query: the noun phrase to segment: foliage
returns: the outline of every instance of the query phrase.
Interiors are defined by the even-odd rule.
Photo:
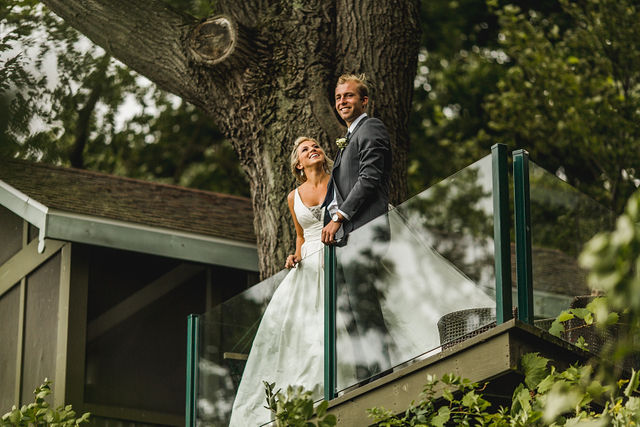
[[[450,374],[445,374],[440,381],[429,375],[421,395],[421,399],[418,403],[412,402],[412,404],[402,416],[395,416],[392,412],[382,408],[373,408],[368,410],[369,416],[373,418],[378,426],[441,426],[453,424],[462,425],[477,424],[483,419],[485,410],[490,407],[490,403],[481,397],[481,393],[484,387],[467,379]],[[443,403],[438,400],[438,394],[442,394]]]
[[[524,355],[520,366],[525,375],[524,382],[517,387],[513,393],[511,407],[492,410],[491,405],[482,395],[483,386],[447,373],[439,380],[429,377],[419,401],[413,403],[403,415],[398,416],[382,408],[372,408],[368,412],[378,426],[438,426],[471,425],[501,427],[512,426],[572,426],[576,425],[605,426],[626,426],[640,421],[640,398],[633,395],[638,391],[638,373],[634,371],[630,379],[619,381],[615,387],[603,385],[594,375],[591,366],[571,366],[563,371],[557,371],[553,366],[549,366],[549,360],[535,353]]]
[[[301,386],[294,387],[289,385],[285,394],[278,390],[274,392],[275,384],[264,381],[267,404],[266,408],[271,410],[275,418],[276,423],[276,427],[329,427],[334,426],[338,423],[334,414],[327,414],[328,402],[324,401],[314,409],[314,403],[311,397],[312,393],[304,390]],[[316,422],[311,422],[314,418],[314,413],[317,415]]]
[[[497,84],[509,71],[513,63],[500,44],[498,39],[501,29],[495,8],[487,6],[486,0],[469,0],[443,1],[421,0],[421,12],[422,40],[410,118],[411,143],[409,157],[408,181],[410,193],[414,194],[487,154],[491,145],[495,143],[494,137],[495,131],[489,126],[490,116],[486,104],[490,97],[498,92]],[[524,12],[534,7],[546,16],[556,16],[560,10],[556,0],[515,0]],[[501,5],[515,2],[499,0]]]
[[[513,64],[498,82],[498,93],[488,97],[486,106],[495,142],[503,142],[527,149],[538,162],[554,172],[566,176],[568,182],[618,212],[637,184],[636,173],[640,166],[636,153],[640,136],[640,28],[635,24],[640,18],[640,9],[634,0],[587,0],[578,2],[559,0],[564,13],[554,17],[510,5],[499,10],[501,46]]]
[[[562,311],[553,322],[549,330],[552,335],[560,337],[567,333],[576,333],[580,335],[580,330],[595,325],[595,318],[607,304],[605,296],[593,300],[583,308],[572,308]],[[596,323],[600,326],[606,327],[616,324],[619,320],[619,315],[615,312],[609,312],[602,322]],[[589,346],[585,341],[584,336],[579,336],[574,344],[579,347],[585,349]],[[580,319],[579,325],[568,328],[568,322],[575,319]]]
[[[34,42],[26,36],[34,31],[35,24],[23,10],[18,10],[17,5],[9,5],[0,9],[0,62],[0,157],[9,156],[19,148],[21,139],[29,135],[29,124],[33,117],[41,112],[35,100],[38,93],[38,88],[42,86],[43,80],[35,77],[27,67],[24,51],[13,50],[14,43],[21,39],[26,51]],[[12,26],[11,30],[7,30],[6,26]]]
[[[600,304],[594,307],[593,314],[598,322],[605,324],[613,312],[623,313],[628,324],[628,335],[619,337],[613,360],[620,360],[631,354],[637,354],[640,349],[637,337],[640,328],[640,192],[636,192],[629,199],[622,215],[617,219],[615,229],[610,232],[597,234],[588,242],[579,258],[580,265],[589,271],[587,278],[588,284],[594,289],[604,292],[607,296],[604,304]]]
[[[486,126],[487,119],[482,105],[487,94],[492,93],[502,70],[501,65],[491,58],[492,45],[496,45],[497,20],[482,1],[475,0],[449,1],[423,1],[421,3],[421,24],[424,28],[418,62],[417,76],[415,80],[410,125],[411,144],[409,153],[408,184],[410,194],[414,194],[471,163],[487,153],[488,143],[481,147],[474,136]]]
[[[76,414],[71,405],[61,406],[55,410],[51,408],[48,402],[45,401],[46,397],[52,393],[51,385],[51,381],[45,379],[44,383],[33,391],[35,396],[34,402],[23,406],[19,409],[14,406],[11,411],[3,415],[0,422],[0,426],[40,426],[63,427],[70,427],[85,423],[89,423],[90,413],[85,413],[77,419]]]

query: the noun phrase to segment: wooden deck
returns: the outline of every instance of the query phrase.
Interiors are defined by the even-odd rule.
[[[377,380],[348,392],[331,401],[329,405],[329,412],[335,414],[338,420],[338,426],[358,427],[371,425],[371,419],[366,416],[366,409],[380,405],[399,414],[408,408],[412,400],[417,400],[429,373],[439,379],[444,373],[453,373],[476,382],[492,381],[484,392],[494,404],[509,404],[513,390],[522,381],[523,377],[519,370],[519,360],[524,353],[537,352],[541,355],[552,359],[554,364],[560,368],[565,367],[574,362],[588,360],[590,354],[533,326],[514,319],[431,356],[427,357]]]

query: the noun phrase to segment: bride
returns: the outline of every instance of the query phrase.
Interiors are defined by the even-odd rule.
[[[325,197],[331,169],[333,163],[314,139],[302,136],[296,139],[290,159],[292,173],[301,184],[288,194],[288,204],[296,231],[296,252],[287,257],[285,267],[291,269],[275,292],[263,316],[252,346],[234,402],[230,422],[230,427],[243,427],[261,425],[271,420],[270,411],[265,406],[263,381],[275,382],[277,386],[299,385],[313,392],[314,400],[323,396],[324,343],[323,284],[323,245],[320,239],[323,226],[323,209],[321,205]]]

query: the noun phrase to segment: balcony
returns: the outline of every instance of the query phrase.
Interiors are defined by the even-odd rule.
[[[328,400],[341,425],[369,426],[365,409],[379,405],[402,413],[421,390],[427,373],[441,375],[450,371],[476,381],[491,380],[489,392],[498,403],[506,403],[519,379],[518,360],[526,352],[537,351],[561,364],[586,359],[590,354],[546,333],[550,320],[590,291],[576,260],[583,244],[599,231],[611,229],[614,215],[552,174],[532,163],[524,150],[513,152],[513,172],[508,171],[506,147],[495,145],[492,153],[394,208],[386,214],[351,233],[345,246],[325,247],[322,253],[310,254],[297,268],[312,268],[316,259],[322,261],[323,281],[305,290],[302,296],[287,291],[288,303],[276,291],[289,271],[284,270],[209,311],[189,318],[187,425],[228,426],[239,385],[242,391],[238,400],[265,399],[261,380],[272,380],[309,364],[305,377],[318,379],[311,387],[315,398]],[[251,425],[269,424],[271,415],[267,410],[252,413]],[[301,309],[283,321],[271,322],[271,317],[287,316],[292,305]],[[294,305],[298,298],[315,301],[316,307]],[[251,349],[260,326],[260,349]],[[280,347],[286,362],[283,366],[277,352]],[[255,359],[245,371],[250,352]],[[271,303],[270,313],[262,317]],[[283,389],[290,384],[277,383]]]

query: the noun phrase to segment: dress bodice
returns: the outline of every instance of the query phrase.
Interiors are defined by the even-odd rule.
[[[305,242],[304,242],[302,250],[302,256],[304,259],[305,253],[312,251],[318,250],[322,247],[321,238],[321,231],[323,227],[322,217],[323,211],[321,207],[308,207],[302,202],[297,188],[295,189],[294,204],[294,211],[299,224],[303,229]],[[313,214],[316,209],[318,217]]]

